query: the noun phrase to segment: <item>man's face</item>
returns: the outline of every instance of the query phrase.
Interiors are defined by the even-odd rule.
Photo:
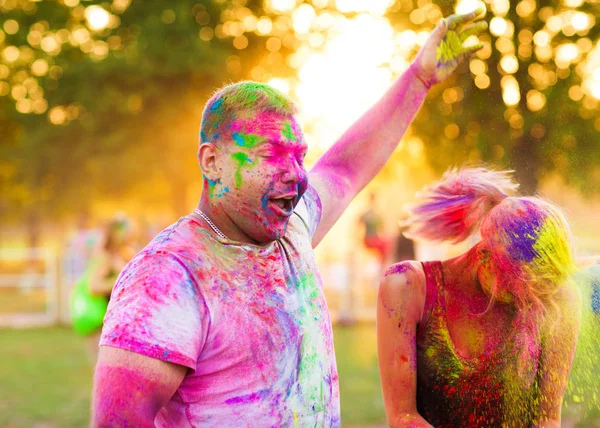
[[[307,150],[302,131],[293,117],[267,112],[237,119],[232,123],[228,137],[219,142],[220,151],[218,165],[221,172],[221,191],[212,195],[213,201],[233,222],[241,230],[256,242],[265,243],[281,238],[285,232],[287,224],[297,203],[307,187],[307,174],[303,162]]]

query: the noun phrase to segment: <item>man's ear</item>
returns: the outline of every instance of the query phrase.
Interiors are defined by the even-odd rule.
[[[212,181],[217,181],[220,177],[220,169],[218,166],[218,162],[219,151],[217,147],[211,143],[205,142],[201,143],[198,149],[198,161],[203,174],[207,178]]]

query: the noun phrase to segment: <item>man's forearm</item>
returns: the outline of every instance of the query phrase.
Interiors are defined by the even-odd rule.
[[[320,173],[327,173],[342,178],[343,182],[348,183],[353,194],[358,193],[383,167],[395,149],[423,102],[428,90],[424,84],[410,67],[393,85],[381,99],[350,127],[334,145],[319,160],[315,166],[313,171]]]

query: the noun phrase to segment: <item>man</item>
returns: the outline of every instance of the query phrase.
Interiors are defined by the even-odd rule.
[[[448,60],[446,53],[439,63],[435,53],[446,33],[463,40],[487,27],[483,21],[464,31],[462,27],[482,12],[450,17],[436,27],[409,70],[405,72],[379,102],[360,118],[317,163],[308,175],[302,163],[307,148],[303,135],[294,117],[295,107],[283,94],[263,84],[244,82],[229,86],[216,93],[207,104],[203,116],[198,157],[205,181],[198,208],[158,235],[122,272],[114,289],[104,326],[94,388],[92,426],[221,426],[340,426],[339,393],[331,326],[313,250],[355,196],[385,164],[425,98],[428,88],[449,76],[463,57],[481,46],[464,49]]]

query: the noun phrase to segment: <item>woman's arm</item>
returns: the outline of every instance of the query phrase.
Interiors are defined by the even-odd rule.
[[[579,331],[581,315],[581,296],[578,289],[575,285],[570,285],[560,291],[557,298],[558,310],[558,319],[547,321],[542,330],[541,377],[541,385],[540,419],[536,427],[541,428],[560,427],[562,403],[567,384],[576,346]]]
[[[104,252],[97,254],[92,262],[94,266],[90,275],[89,290],[92,295],[105,295],[110,294],[114,285],[114,278],[107,280],[106,278],[110,269],[110,258],[107,253]]]
[[[417,365],[416,336],[417,323],[422,319],[426,291],[425,277],[420,264],[416,262],[403,262],[390,267],[382,280],[379,291],[377,313],[378,359],[386,413],[390,427],[432,427],[417,411],[416,406],[416,369]]]

